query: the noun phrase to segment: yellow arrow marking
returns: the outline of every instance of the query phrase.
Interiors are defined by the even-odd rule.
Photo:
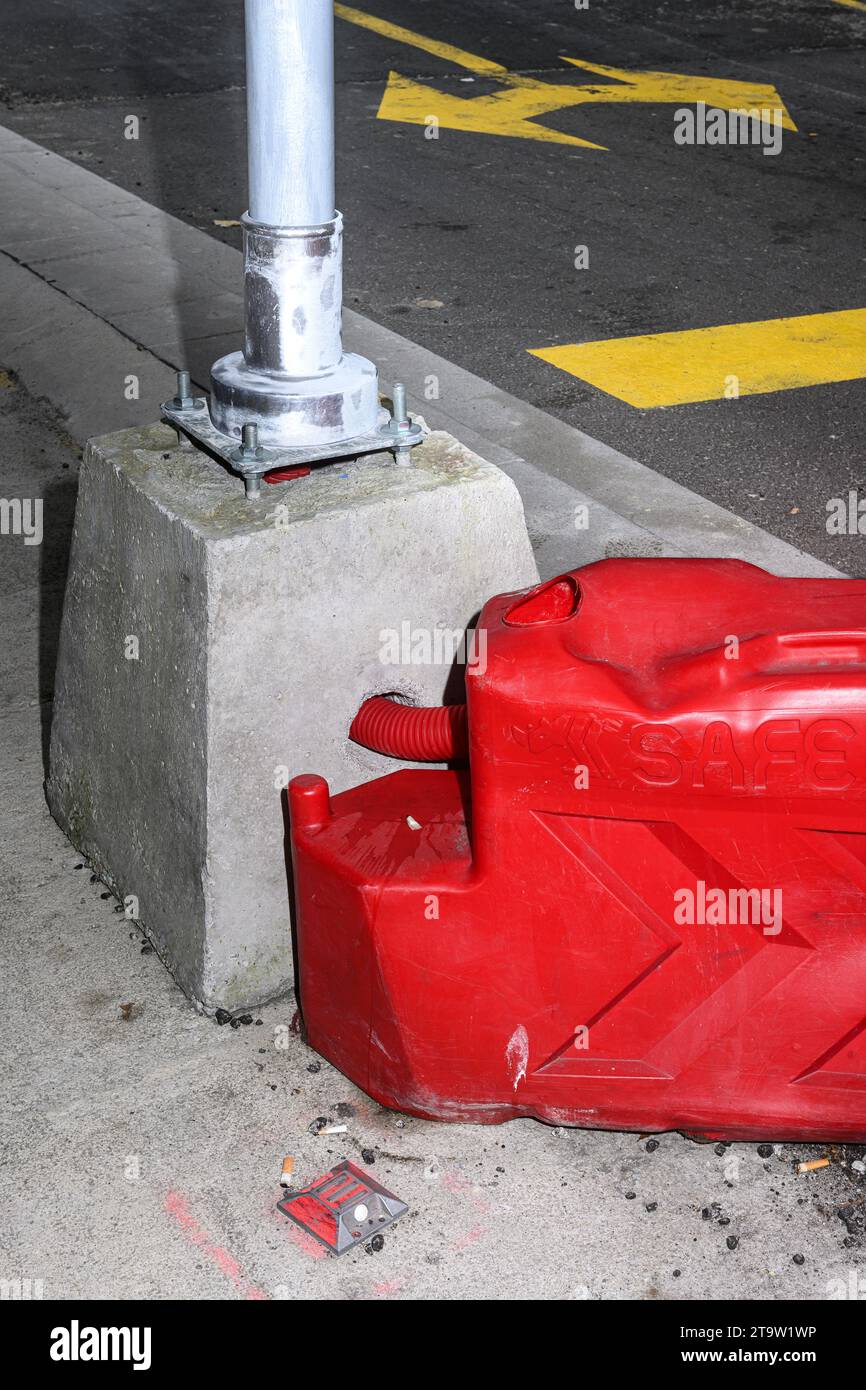
[[[736,378],[738,395],[760,394],[828,383],[859,379],[866,376],[866,308],[784,318],[530,350],[536,356],[637,408],[652,408],[724,398],[731,378]]]
[[[602,149],[607,147],[533,123],[535,117],[571,107],[597,103],[693,104],[699,102],[726,110],[778,110],[783,128],[797,130],[774,85],[652,71],[633,71],[564,58],[569,64],[615,81],[600,85],[574,86],[545,82],[508,71],[501,65],[454,46],[428,38],[339,2],[334,11],[340,18],[500,82],[503,90],[469,99],[439,92],[423,83],[390,71],[377,118],[426,126],[434,115],[441,128]]]
[[[523,138],[595,149],[607,148],[593,142],[533,123],[532,117],[570,105],[572,89],[543,84],[544,92],[514,88],[488,95],[468,99],[441,93],[423,84],[390,71],[386,88],[377,114],[379,119],[427,126],[433,116],[441,128],[459,131]]]

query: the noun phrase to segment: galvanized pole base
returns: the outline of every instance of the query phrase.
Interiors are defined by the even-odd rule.
[[[405,387],[396,382],[393,389],[394,414],[378,404],[376,427],[367,434],[352,439],[313,446],[302,444],[287,448],[262,446],[258,442],[258,425],[255,419],[244,422],[240,439],[222,433],[213,425],[206,398],[190,394],[189,372],[178,373],[178,395],[160,406],[162,418],[175,427],[180,435],[224,463],[244,481],[247,499],[252,500],[259,498],[262,478],[271,470],[332,462],[339,459],[351,459],[378,452],[392,451],[398,464],[408,464],[411,447],[422,442],[428,433],[424,426],[407,415],[405,408]]]
[[[245,348],[213,363],[210,403],[191,392],[189,373],[179,373],[177,396],[162,405],[162,414],[179,432],[224,462],[244,480],[248,499],[259,497],[261,479],[269,470],[357,457],[382,450],[393,450],[399,463],[408,462],[409,450],[426,436],[424,428],[407,415],[404,386],[394,385],[393,415],[380,404],[375,364],[356,354],[341,353],[341,289],[342,219],[338,216],[319,228],[274,228],[244,220]]]
[[[245,333],[243,349],[217,360],[212,367],[210,405],[191,394],[187,372],[179,376],[177,397],[163,405],[163,415],[183,434],[225,462],[244,479],[248,498],[259,496],[261,477],[269,470],[356,456],[391,448],[401,464],[425,431],[405,414],[405,392],[396,386],[393,416],[379,404],[377,368],[363,356],[342,352],[342,216],[334,211],[333,54],[333,0],[246,0],[247,117],[250,211],[243,216]]]

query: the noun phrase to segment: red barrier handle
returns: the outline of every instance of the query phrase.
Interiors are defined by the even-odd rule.
[[[815,630],[785,633],[752,639],[746,646],[757,656],[762,668],[785,666],[806,667],[832,670],[866,665],[866,631]]]

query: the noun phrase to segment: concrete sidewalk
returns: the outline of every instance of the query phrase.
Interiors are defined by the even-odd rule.
[[[44,500],[42,545],[15,533],[0,537],[0,698],[4,776],[0,964],[8,985],[0,1032],[4,1189],[0,1246],[0,1277],[42,1281],[45,1298],[611,1299],[827,1298],[862,1270],[864,1187],[854,1150],[833,1151],[833,1166],[807,1176],[796,1173],[796,1160],[823,1152],[814,1146],[779,1146],[765,1159],[753,1145],[703,1146],[671,1133],[654,1147],[634,1134],[554,1130],[528,1120],[492,1128],[434,1125],[383,1111],[305,1047],[292,1029],[293,999],[269,1006],[236,1030],[195,1014],[139,931],[77,856],[48,815],[43,796],[44,748],[80,438],[154,416],[182,344],[152,338],[146,325],[152,278],[131,323],[121,295],[137,293],[135,272],[103,246],[103,302],[89,302],[100,256],[66,243],[82,186],[48,155],[58,217],[40,252],[26,236],[47,185],[32,178],[33,148],[10,154],[8,144],[0,168],[3,317],[0,326],[0,452],[5,464],[4,496]],[[485,406],[484,386],[463,373],[441,395],[443,414],[426,412],[522,477],[530,520],[547,571],[623,547],[634,553],[746,552],[788,572],[824,573],[823,567],[676,487],[582,437],[567,441],[497,392]],[[344,1155],[356,1159],[409,1203],[410,1211],[387,1235],[382,1253],[321,1257],[275,1209],[282,1158],[294,1154],[298,1180],[310,1179]],[[145,206],[95,179],[87,194],[146,222]],[[187,253],[175,242],[178,260],[140,258],[168,286]],[[308,1129],[319,1115],[348,1124],[347,1136],[316,1139]],[[409,351],[357,323],[370,353]],[[581,496],[597,511],[588,532],[574,533],[574,508]],[[131,373],[140,377],[139,400],[125,400],[122,381]],[[212,335],[197,340],[202,361],[216,355]],[[468,438],[461,422],[470,408],[479,432]],[[528,464],[519,451],[535,438],[540,446]],[[23,211],[16,244],[9,243],[16,208]],[[16,200],[6,197],[17,168]]]

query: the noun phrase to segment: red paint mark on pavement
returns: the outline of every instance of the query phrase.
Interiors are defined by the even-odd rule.
[[[328,1258],[328,1251],[313,1236],[290,1221],[286,1225],[289,1237],[304,1253],[316,1259]]]
[[[489,1202],[478,1189],[476,1185],[472,1183],[457,1169],[452,1169],[445,1172],[442,1177],[443,1186],[451,1195],[465,1199],[474,1209],[477,1216],[484,1217],[488,1216],[491,1210]],[[485,1235],[485,1228],[477,1222],[473,1227],[456,1237],[450,1244],[449,1249],[455,1253],[466,1249]]]
[[[402,1281],[385,1281],[374,1284],[372,1290],[375,1296],[380,1297],[389,1297],[397,1295],[402,1292],[405,1286]]]
[[[480,1226],[476,1226],[455,1239],[451,1244],[450,1249],[454,1252],[461,1251],[473,1244],[483,1236],[485,1232]]]
[[[475,1185],[468,1181],[459,1170],[453,1169],[444,1173],[442,1177],[442,1184],[451,1195],[465,1197],[472,1205],[477,1213],[482,1216],[490,1214],[490,1205]]]
[[[239,1263],[229,1251],[212,1241],[207,1231],[190,1212],[187,1199],[179,1192],[170,1189],[164,1200],[164,1210],[173,1220],[187,1241],[201,1249],[203,1254],[229,1279],[240,1294],[248,1300],[267,1300],[268,1294],[247,1280]]]

